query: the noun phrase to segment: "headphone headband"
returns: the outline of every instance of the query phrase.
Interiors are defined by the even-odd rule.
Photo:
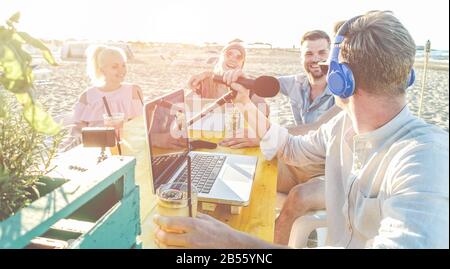
[[[350,68],[347,64],[339,62],[340,45],[344,40],[346,35],[349,31],[351,24],[361,17],[363,16],[361,15],[352,18],[348,20],[341,26],[337,32],[331,53],[329,68],[327,76],[327,82],[329,90],[334,94],[342,98],[348,98],[354,94],[355,87],[355,83],[352,70]],[[406,84],[408,88],[413,85],[415,78],[415,74],[412,68]]]
[[[361,17],[363,17],[360,15],[358,16],[356,16],[346,21],[339,29],[336,35],[336,41],[340,35],[341,38],[338,39],[342,39],[338,42],[341,43],[343,40],[345,35],[349,30],[351,24],[355,21]]]

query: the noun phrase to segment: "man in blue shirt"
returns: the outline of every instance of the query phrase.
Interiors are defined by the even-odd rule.
[[[296,124],[288,128],[290,133],[294,135],[303,135],[309,131],[317,129],[340,111],[334,104],[334,97],[328,89],[326,79],[326,71],[321,69],[319,63],[327,61],[330,50],[330,38],[324,31],[314,30],[305,33],[301,40],[301,63],[305,72],[301,74],[277,77],[280,83],[280,92],[290,98],[291,108]],[[281,244],[288,244],[291,227],[295,219],[312,210],[324,209],[324,186],[323,182],[324,168],[323,164],[293,166],[278,162],[277,191],[283,194],[288,194],[286,199],[278,199],[280,203],[284,202],[275,227],[275,242]],[[236,148],[259,146],[259,138],[235,137],[224,139],[220,145]],[[337,29],[340,24],[335,24]],[[286,195],[278,195],[282,197]]]
[[[305,72],[301,74],[277,77],[280,83],[280,92],[290,98],[291,108],[295,121],[295,125],[288,127],[289,133],[296,135],[302,135],[310,131],[315,130],[330,119],[341,110],[334,105],[334,97],[327,87],[326,76],[326,71],[321,69],[319,63],[327,60],[330,50],[330,38],[326,33],[320,30],[315,30],[304,33],[301,40],[301,63]],[[324,196],[324,164],[292,166],[280,161],[278,167],[277,190],[282,194],[278,197],[283,197],[282,193],[287,194],[286,199],[278,199],[279,203],[284,202],[279,216],[276,221],[275,230],[275,243],[284,244],[288,243],[291,227],[296,218],[311,210],[325,209]]]
[[[301,126],[307,124],[316,122],[321,115],[329,109],[334,106],[334,99],[331,93],[327,88],[326,75],[321,69],[319,63],[327,60],[330,49],[330,38],[325,32],[318,30],[314,30],[304,34],[301,41],[301,63],[304,69],[305,73],[297,75],[282,76],[278,78],[280,85],[280,90],[282,94],[290,98],[291,107],[295,120],[297,126]]]

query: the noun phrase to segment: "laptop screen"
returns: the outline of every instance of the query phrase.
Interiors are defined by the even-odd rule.
[[[177,170],[185,160],[189,150],[189,144],[186,125],[186,112],[184,106],[184,90],[178,90],[155,100],[145,105],[146,125],[151,157],[151,166],[153,178],[153,184],[154,192],[162,184],[166,183]]]

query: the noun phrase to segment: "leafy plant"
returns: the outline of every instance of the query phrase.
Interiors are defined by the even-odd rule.
[[[9,112],[0,119],[0,221],[15,213],[19,209],[28,205],[40,196],[37,186],[42,185],[39,180],[53,169],[51,162],[57,153],[58,147],[65,134],[63,131],[51,137],[39,132],[26,122],[20,113],[11,113]],[[13,100],[8,100],[5,95],[0,93],[7,107],[13,107]],[[14,108],[13,111],[21,108]]]
[[[17,31],[14,25],[20,19],[20,14],[16,13],[6,21],[6,25],[0,27],[0,221],[11,215],[21,208],[29,204],[40,195],[37,187],[41,184],[39,180],[51,170],[51,162],[57,151],[59,145],[65,134],[43,107],[34,100],[32,95],[33,85],[33,76],[31,64],[32,58],[30,54],[21,48],[24,44],[28,44],[40,50],[47,61],[53,65],[57,65],[49,49],[39,40],[32,37],[26,33]],[[2,87],[7,91],[1,91]]]
[[[33,76],[31,64],[32,59],[31,55],[22,48],[23,45],[28,44],[40,50],[47,62],[53,65],[57,64],[50,51],[43,42],[30,36],[28,33],[17,31],[14,25],[19,22],[20,13],[18,12],[7,20],[5,26],[0,26],[0,84],[7,90],[13,93],[16,97],[18,101],[23,107],[23,115],[26,120],[36,131],[47,134],[53,135],[59,132],[60,126],[56,124],[50,115],[33,99],[31,89],[34,89],[33,84]],[[4,108],[0,112],[0,117],[5,114]],[[0,96],[0,106],[4,102]]]

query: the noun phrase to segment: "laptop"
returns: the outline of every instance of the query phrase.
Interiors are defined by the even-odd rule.
[[[185,105],[184,90],[180,89],[172,92],[149,102],[144,105],[146,135],[150,155],[153,185],[153,194],[164,183],[187,182],[187,157],[190,156],[192,161],[191,178],[197,189],[199,201],[209,202],[239,206],[248,206],[257,164],[257,157],[243,155],[192,151],[189,145],[188,130]]]

